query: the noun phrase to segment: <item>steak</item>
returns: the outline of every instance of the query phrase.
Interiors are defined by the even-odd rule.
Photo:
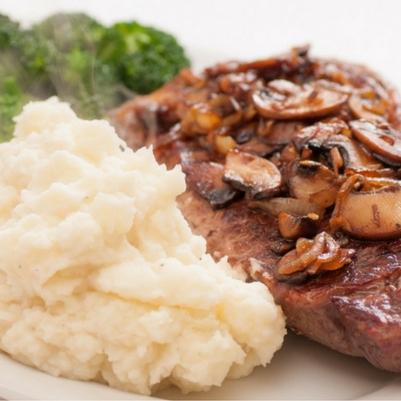
[[[193,231],[206,239],[208,250],[216,260],[226,255],[233,266],[244,268],[251,280],[261,281],[267,286],[285,313],[288,327],[298,333],[347,355],[363,357],[378,368],[401,373],[401,206],[400,183],[401,149],[400,145],[401,107],[397,92],[390,84],[364,66],[338,61],[310,57],[308,47],[300,47],[282,55],[252,62],[230,62],[213,66],[197,74],[188,69],[183,70],[176,78],[152,94],[137,97],[111,112],[111,119],[119,134],[133,149],[152,145],[157,160],[171,168],[180,163],[186,176],[187,189],[178,199],[178,204]]]

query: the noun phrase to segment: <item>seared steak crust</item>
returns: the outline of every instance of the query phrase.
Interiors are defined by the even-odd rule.
[[[188,190],[179,198],[179,205],[189,220],[194,232],[205,237],[210,251],[217,258],[228,254],[230,263],[243,265],[252,277],[265,283],[273,294],[277,303],[281,305],[287,318],[287,325],[296,332],[345,354],[364,357],[376,367],[395,372],[401,372],[401,350],[399,346],[401,339],[401,240],[387,242],[371,243],[352,241],[348,246],[356,250],[356,256],[349,265],[340,270],[330,272],[296,285],[280,282],[274,278],[273,269],[279,258],[271,249],[281,241],[277,227],[277,220],[268,215],[253,212],[241,202],[237,202],[224,209],[213,210],[208,203],[192,190]],[[251,259],[256,259],[261,267],[260,271],[251,266]]]
[[[235,150],[248,152],[274,162],[284,175],[293,158],[307,155],[320,163],[328,158],[320,142],[321,131],[305,144],[305,127],[320,127],[319,122],[330,121],[335,136],[343,125],[355,120],[370,119],[372,110],[380,120],[390,124],[395,130],[401,126],[401,112],[398,95],[394,88],[365,67],[329,60],[311,59],[305,49],[298,49],[286,55],[250,63],[227,63],[208,68],[200,78],[186,70],[163,88],[148,96],[137,97],[112,113],[113,122],[121,136],[134,148],[144,145],[152,145],[157,159],[169,167],[180,164],[186,174],[188,187],[178,200],[179,206],[194,232],[206,238],[209,252],[217,259],[227,255],[231,264],[241,266],[248,272],[250,279],[262,281],[271,291],[277,303],[281,305],[287,318],[287,326],[296,332],[345,354],[363,357],[380,369],[401,373],[401,238],[363,240],[344,234],[330,223],[334,205],[327,206],[318,227],[338,240],[343,239],[342,249],[354,251],[348,263],[335,270],[284,280],[278,278],[275,269],[282,256],[278,249],[291,242],[282,239],[277,216],[249,206],[249,193],[243,181],[239,186],[219,176],[227,153],[225,147],[230,147],[234,138]],[[264,85],[273,81],[272,87],[281,90],[280,94],[296,93],[292,86],[277,80],[285,80],[296,85],[316,85],[316,93],[331,102],[326,110],[313,106],[301,114],[288,116],[278,115],[276,105],[271,106],[272,96],[279,96],[264,89]],[[231,98],[220,98],[217,107],[230,110],[231,121],[224,126],[224,112],[217,128],[209,121],[199,120],[195,105],[210,102],[214,95],[223,92]],[[378,168],[382,177],[398,180],[398,164],[372,152],[375,161],[366,177]],[[379,107],[366,108],[352,98],[356,91],[366,88],[380,101]],[[255,141],[249,139],[249,132],[253,133],[270,122],[277,128],[264,137],[250,134]],[[287,197],[291,192],[287,181],[274,190]],[[328,100],[325,91],[329,83],[342,86],[328,89],[338,92]],[[251,95],[259,114],[245,118],[246,113],[255,113],[254,108],[248,109]],[[332,160],[324,165],[334,170],[334,155]],[[243,108],[237,120],[237,103]],[[344,181],[349,174],[337,173]],[[345,103],[341,92],[347,93]]]

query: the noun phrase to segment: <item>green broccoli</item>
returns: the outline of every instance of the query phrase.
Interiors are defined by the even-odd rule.
[[[25,66],[25,54],[23,50],[28,42],[27,39],[27,33],[22,29],[18,23],[11,20],[7,16],[0,14],[0,142],[8,140],[12,137],[14,126],[13,117],[20,113],[24,104],[35,97],[28,94],[30,85],[34,80]]]
[[[0,47],[3,49],[12,47],[19,43],[22,35],[22,32],[19,23],[11,20],[7,15],[0,14]]]
[[[38,24],[34,25],[33,30],[47,40],[51,49],[45,62],[46,73],[54,88],[54,92],[63,100],[69,102],[78,115],[85,118],[96,118],[103,117],[108,109],[122,101],[119,92],[120,84],[114,71],[97,58],[97,52],[99,44],[106,32],[106,27],[87,15],[80,13],[59,13],[49,17]]]
[[[149,93],[174,77],[180,69],[190,64],[183,49],[172,35],[150,27],[146,27],[136,22],[122,22],[106,27],[93,18],[83,13],[58,13],[35,25],[33,29],[53,44],[55,49],[47,63],[46,71],[59,97],[69,102],[78,113],[88,118],[102,117],[107,110],[122,102],[135,93]]]
[[[107,27],[88,15],[81,13],[59,13],[51,16],[27,29],[22,29],[19,23],[13,21],[7,16],[0,14],[0,141],[4,138],[9,138],[14,125],[11,118],[20,112],[23,103],[31,99],[44,99],[56,94],[61,100],[69,102],[77,114],[83,118],[105,118],[109,110],[138,93],[142,94],[151,92],[174,77],[180,69],[189,65],[183,49],[172,35],[152,28],[143,26],[136,22],[121,22]]]
[[[14,77],[8,77],[3,80],[0,89],[0,142],[4,142],[10,140],[14,131],[15,124],[12,118],[21,113],[23,106],[28,102],[34,98],[24,92]]]
[[[144,26],[134,21],[130,22],[119,22],[108,28],[100,46],[98,53],[98,58],[113,67],[117,72],[119,79],[131,90],[136,93],[143,94],[150,93],[171,79],[183,68],[189,66],[190,63],[182,47],[173,36],[165,32],[149,27]]]

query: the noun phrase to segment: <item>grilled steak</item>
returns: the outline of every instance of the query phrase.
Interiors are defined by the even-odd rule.
[[[308,48],[297,48],[284,55],[247,63],[231,62],[214,66],[197,75],[184,69],[174,80],[150,95],[137,97],[112,112],[112,120],[122,138],[133,148],[152,144],[157,160],[170,167],[180,163],[186,176],[187,190],[177,201],[194,232],[205,237],[209,252],[217,259],[227,254],[231,263],[243,267],[251,280],[259,280],[266,284],[286,314],[288,327],[296,332],[345,354],[364,357],[376,367],[395,372],[401,372],[401,190],[400,182],[401,150],[400,144],[401,110],[397,92],[391,85],[363,66],[311,57]]]

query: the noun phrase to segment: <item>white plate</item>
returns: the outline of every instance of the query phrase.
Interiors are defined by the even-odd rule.
[[[312,54],[324,57],[333,57],[365,64],[377,71],[401,89],[401,53],[397,47],[401,32],[399,17],[401,13],[401,3],[396,0],[338,0],[334,1],[318,0],[143,0],[86,0],[51,0],[0,0],[0,13],[5,13],[25,24],[34,22],[58,10],[87,12],[107,24],[117,20],[136,19],[143,23],[159,27],[176,35],[187,50],[197,70],[218,61],[261,58],[285,51],[294,46],[308,43],[312,45]],[[235,381],[228,381],[206,393],[183,395],[176,389],[171,388],[157,394],[157,398],[176,399],[401,399],[401,375],[379,371],[363,360],[345,356],[290,333],[285,340],[283,348],[276,354],[270,366],[257,368],[249,377]],[[53,377],[15,362],[0,352],[0,398],[11,399],[124,399],[137,400],[145,397],[122,392],[99,384],[74,381]]]
[[[238,380],[224,382],[221,387],[217,387],[205,393],[195,393],[183,395],[177,388],[170,388],[155,395],[155,398],[186,400],[245,400],[266,400],[289,399],[305,400],[324,399],[336,400],[355,399],[400,399],[401,391],[401,376],[376,369],[362,359],[345,356],[289,332],[285,340],[283,348],[275,355],[271,364],[264,368],[259,366],[249,377]],[[53,377],[15,362],[4,354],[0,354],[0,397],[7,399],[24,399],[45,400],[78,399],[83,400],[128,399],[135,400],[148,398],[143,396],[122,392],[96,383],[88,383]]]

